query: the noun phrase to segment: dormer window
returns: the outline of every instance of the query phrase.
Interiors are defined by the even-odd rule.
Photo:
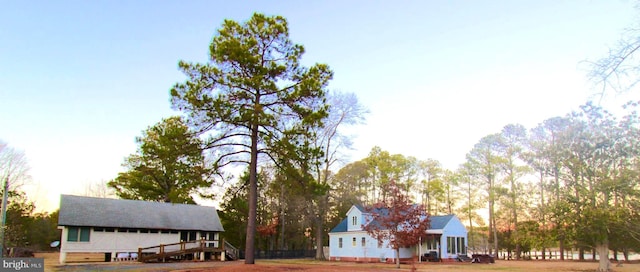
[[[352,219],[352,225],[355,226],[357,225],[357,216],[353,216]]]

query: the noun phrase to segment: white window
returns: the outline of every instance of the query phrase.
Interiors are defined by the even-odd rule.
[[[341,248],[343,247],[343,238],[339,238],[338,241],[338,247]]]
[[[447,237],[447,253],[449,254],[453,254],[455,251],[455,237]]]
[[[447,253],[452,254],[466,254],[465,238],[463,237],[447,237]]]
[[[465,238],[463,237],[458,237],[456,238],[457,242],[457,253],[460,254],[466,254]]]
[[[358,217],[354,216],[352,218],[352,225],[355,226],[357,225],[357,218]]]
[[[356,247],[356,237],[353,237],[352,240],[352,246],[355,247]]]

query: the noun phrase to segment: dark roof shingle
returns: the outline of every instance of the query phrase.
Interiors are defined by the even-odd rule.
[[[439,229],[443,229],[454,216],[453,214],[448,214],[450,215],[431,216],[429,217],[430,221],[430,229],[434,230]]]
[[[88,197],[68,195],[62,195],[61,198],[58,225],[63,226],[86,226],[132,228],[213,231],[224,231],[215,208],[195,205],[154,202],[131,200]]]
[[[330,232],[346,232],[347,230],[348,219],[346,218],[342,220],[337,226],[333,228]]]

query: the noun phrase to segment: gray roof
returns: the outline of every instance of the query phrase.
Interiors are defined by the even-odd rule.
[[[454,216],[452,213],[448,215],[430,216],[430,229],[435,230],[440,229],[444,229],[445,227]]]
[[[344,219],[330,231],[331,233],[340,232],[346,232],[348,229],[348,225],[347,227],[348,221],[348,219],[346,218]]]
[[[444,229],[445,227],[448,223],[455,215],[450,214],[450,215],[429,216],[430,224],[429,230],[437,230]],[[346,217],[337,225],[330,231],[331,233],[342,232],[347,232],[348,228],[347,223],[348,225],[348,221]],[[357,207],[360,209],[360,207],[356,206]],[[371,222],[374,223],[376,222]]]
[[[203,206],[193,205],[118,199],[99,198],[68,195],[61,195],[58,225],[63,226],[83,226],[129,228],[163,229],[172,230],[224,231],[215,208]]]

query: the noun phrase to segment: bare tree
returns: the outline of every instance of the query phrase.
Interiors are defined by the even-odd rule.
[[[16,150],[0,139],[0,176],[3,183],[8,181],[9,191],[18,189],[27,183],[31,178],[28,173],[29,169],[28,163],[26,157],[23,152]]]
[[[343,133],[341,129],[347,126],[352,126],[364,123],[368,110],[360,104],[356,95],[352,93],[344,93],[337,91],[333,91],[328,96],[329,107],[328,116],[324,121],[324,126],[316,128],[314,143],[316,147],[322,149],[324,156],[319,158],[315,166],[315,178],[319,185],[320,190],[315,190],[317,194],[314,201],[316,214],[315,221],[316,259],[321,260],[326,259],[323,252],[324,238],[325,234],[324,231],[326,219],[326,214],[328,210],[329,186],[330,169],[337,163],[346,157],[341,151],[351,149],[352,145],[351,137]]]
[[[627,31],[629,38],[622,38],[615,47],[610,49],[607,56],[593,62],[589,62],[591,68],[588,75],[592,82],[601,89],[598,93],[601,100],[609,89],[613,90],[617,92],[626,92],[635,86],[640,80],[640,28]]]
[[[2,197],[1,218],[2,220],[0,228],[0,257],[2,257],[4,252],[5,231],[8,193],[10,190],[14,191],[23,185],[30,178],[28,174],[29,167],[25,155],[21,152],[9,147],[6,143],[0,141],[0,173],[2,180],[3,187],[2,189],[3,193]]]
[[[610,48],[607,55],[595,61],[585,61],[588,65],[589,71],[588,76],[593,83],[600,89],[596,95],[601,99],[605,96],[607,92],[613,91],[618,93],[627,92],[640,82],[640,21],[634,25],[624,30],[620,38],[614,46]],[[636,9],[640,6],[637,4]]]
[[[84,184],[84,190],[83,195],[91,197],[108,198],[115,198],[115,193],[113,189],[108,186],[108,181],[102,180],[101,181],[93,182],[88,182]]]

